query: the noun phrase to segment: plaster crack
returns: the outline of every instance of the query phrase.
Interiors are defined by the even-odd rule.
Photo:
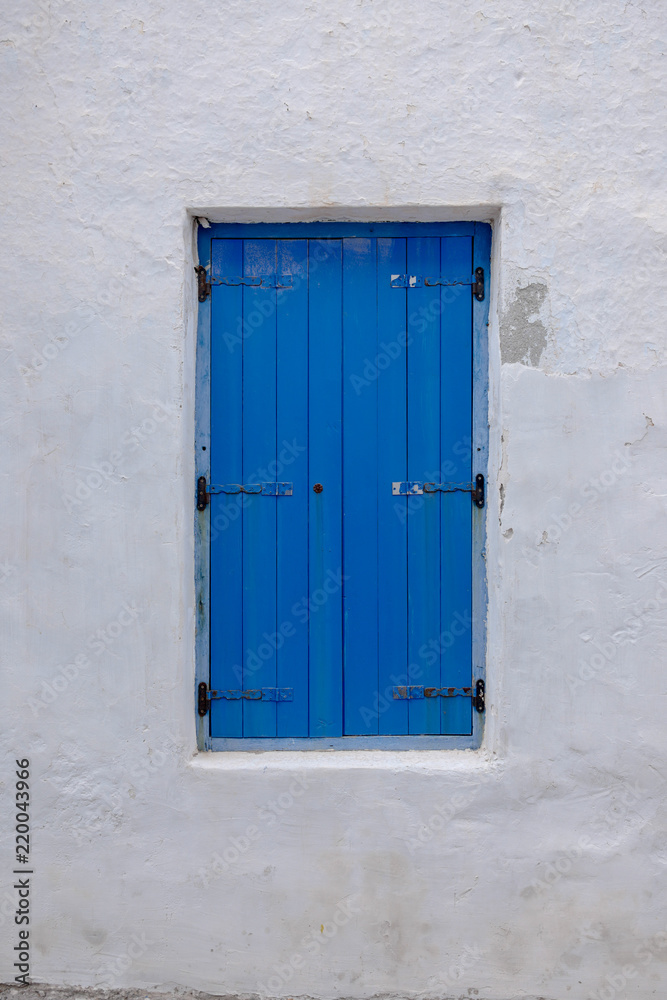
[[[643,413],[646,423],[644,433],[638,438],[633,441],[624,441],[625,446],[632,446],[641,443],[647,435],[650,427],[655,427],[654,423],[651,417]]]

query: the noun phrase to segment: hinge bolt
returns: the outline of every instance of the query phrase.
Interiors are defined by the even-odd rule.
[[[209,501],[209,496],[207,489],[206,477],[202,476],[198,478],[197,485],[197,509],[200,511],[204,511]]]
[[[198,712],[201,717],[205,716],[210,708],[210,700],[208,696],[208,688],[206,682],[201,682],[198,686]]]
[[[473,701],[476,712],[481,713],[485,711],[485,685],[483,680],[478,680],[476,684],[475,695]]]
[[[204,302],[211,293],[211,284],[207,280],[206,268],[202,265],[199,265],[194,267],[198,280],[198,298],[199,302]]]

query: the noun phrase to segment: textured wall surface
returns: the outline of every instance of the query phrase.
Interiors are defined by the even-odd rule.
[[[316,997],[640,998],[663,996],[667,987],[667,759],[665,641],[667,598],[664,324],[665,174],[665,6],[632,0],[424,0],[412,4],[375,0],[91,3],[83,0],[4,0],[0,38],[4,118],[1,191],[2,531],[3,710],[0,980],[14,980],[13,760],[30,757],[34,866],[31,920],[32,977],[46,983],[158,988],[180,985],[215,993]],[[485,745],[479,752],[198,755],[194,752],[193,496],[194,336],[193,216],[217,219],[372,218],[493,220],[490,347],[488,706]]]

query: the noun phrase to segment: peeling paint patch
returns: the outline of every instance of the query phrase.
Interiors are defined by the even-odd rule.
[[[534,282],[522,288],[517,288],[515,296],[502,316],[500,334],[502,363],[520,363],[533,367],[537,367],[547,344],[547,331],[540,316],[540,311],[547,294],[547,286],[543,283]]]

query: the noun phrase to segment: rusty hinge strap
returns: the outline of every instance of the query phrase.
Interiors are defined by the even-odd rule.
[[[485,279],[484,270],[481,266],[475,269],[474,276],[476,280],[473,284],[472,289],[474,296],[477,301],[483,301],[485,297]]]
[[[223,484],[219,485],[211,484],[208,488],[209,494],[237,494],[241,493],[250,494],[257,494],[277,496],[291,496],[293,493],[293,483],[274,483],[234,484]]]
[[[206,715],[210,708],[210,701],[208,695],[208,686],[204,681],[198,684],[198,714],[202,716]]]
[[[284,483],[226,484],[207,484],[205,475],[197,479],[197,509],[201,511],[205,510],[211,495],[224,494],[233,495],[242,494],[250,494],[270,496],[293,496],[293,483],[288,482]]]
[[[218,691],[208,691],[209,699],[238,700],[264,701],[283,702],[289,702],[293,701],[293,688],[280,688],[267,687],[258,689],[222,689]]]
[[[289,288],[293,287],[292,278],[292,274],[264,274],[262,275],[239,275],[212,277],[210,283],[227,286],[244,286],[260,288]]]
[[[443,687],[439,688],[420,685],[409,685],[397,686],[393,688],[393,699],[398,700],[421,700],[427,698],[436,698],[441,697],[446,698],[465,697],[472,698],[475,709],[479,712],[483,712],[485,708],[485,688],[483,680],[478,680],[474,689],[470,687]]]
[[[196,275],[197,273],[198,287],[198,302],[205,302],[211,291],[211,285],[207,278],[206,268],[202,265],[198,265],[194,267]]]
[[[207,486],[206,477],[203,476],[198,478],[197,483],[197,509],[200,511],[204,511],[209,501],[209,494],[207,490]]]
[[[200,716],[205,716],[210,709],[211,699],[287,702],[293,701],[293,688],[268,688],[237,690],[230,689],[211,692],[205,682],[200,682],[198,686],[198,712]],[[470,697],[477,712],[482,713],[485,709],[485,683],[481,679],[476,682],[474,690],[467,687],[461,688],[449,687],[439,688],[416,685],[398,686],[393,688],[393,697],[397,700],[417,700],[440,697],[450,698],[455,697]]]
[[[198,686],[198,714],[202,716],[209,712],[211,700],[242,700],[272,702],[293,702],[293,688],[273,688],[269,687],[257,689],[247,689],[243,690],[233,689],[209,690],[206,682],[201,682]]]
[[[416,288],[441,286],[448,287],[470,285],[475,298],[479,301],[483,301],[485,292],[484,269],[479,266],[471,277],[463,276],[451,278],[404,274],[391,274],[390,279],[390,287],[395,288]]]
[[[206,266],[198,265],[193,268],[197,274],[198,288],[198,302],[205,302],[211,293],[211,285],[234,286],[245,286],[265,289],[269,288],[284,289],[293,287],[292,274],[269,274],[249,276],[232,276],[208,277]]]
[[[477,474],[474,483],[440,483],[413,481],[403,482],[392,482],[392,495],[420,495],[425,493],[446,492],[454,492],[458,491],[471,493],[473,501],[480,508],[484,507],[485,499],[485,482],[483,474]]]
[[[472,687],[445,687],[441,688],[431,687],[425,687],[422,685],[408,685],[406,686],[398,686],[393,688],[393,698],[396,700],[421,700],[425,698],[434,698],[441,697],[445,698],[464,697],[472,697],[473,691]]]

